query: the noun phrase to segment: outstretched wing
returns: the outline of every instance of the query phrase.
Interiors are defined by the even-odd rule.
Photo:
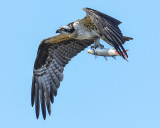
[[[83,8],[83,9],[87,14],[86,18],[83,19],[86,20],[91,19],[91,22],[93,22],[97,29],[102,39],[114,47],[123,58],[125,58],[125,57],[122,52],[121,50],[121,48],[127,57],[128,57],[128,56],[123,46],[121,45],[125,43],[124,42],[123,36],[118,26],[121,22],[118,20],[107,15],[93,9],[87,8]]]
[[[34,103],[35,103],[36,116],[38,119],[39,115],[40,109],[40,104],[41,102],[41,107],[44,120],[46,117],[46,105],[49,115],[51,112],[50,102],[52,103],[54,102],[54,98],[57,94],[57,89],[58,89],[63,78],[63,70],[66,64],[75,56],[80,52],[90,45],[95,41],[91,40],[76,40],[68,37],[64,35],[58,35],[60,36],[56,36],[43,40],[39,46],[36,59],[35,61],[33,75],[32,85],[31,96],[31,103],[33,107]]]

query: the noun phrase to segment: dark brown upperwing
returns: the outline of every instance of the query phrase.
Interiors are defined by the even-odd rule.
[[[57,35],[55,40],[54,38],[56,37],[53,37],[43,40],[38,49],[37,57],[36,58],[34,67],[32,85],[31,97],[31,101],[32,107],[35,104],[36,117],[38,118],[39,116],[40,108],[40,104],[41,102],[41,107],[44,120],[46,117],[46,105],[49,115],[51,112],[50,102],[52,103],[54,102],[54,98],[57,94],[57,89],[58,89],[63,78],[63,71],[66,64],[75,56],[80,52],[93,43],[94,43],[94,40],[78,40],[70,38],[67,39],[69,40],[64,40],[64,38],[60,37],[61,41],[59,41]]]
[[[99,32],[99,33],[103,40],[108,41],[106,42],[113,46],[124,59],[125,59],[125,57],[122,52],[121,50],[121,48],[127,57],[128,57],[128,56],[123,46],[121,45],[124,43],[123,36],[118,26],[121,22],[118,20],[100,12],[89,8],[83,8],[83,10],[87,13],[87,17],[91,17],[90,18],[96,27]]]

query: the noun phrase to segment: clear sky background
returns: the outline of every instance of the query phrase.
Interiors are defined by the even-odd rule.
[[[152,128],[160,128],[160,49],[160,1],[158,0],[76,0],[5,0],[0,2],[0,52],[0,78],[1,82],[0,87],[0,128],[47,128],[51,127],[56,128]],[[119,26],[124,35],[133,37],[134,40],[126,43],[124,47],[129,50],[129,63],[118,56],[116,61],[110,57],[107,63],[104,58],[98,57],[95,61],[94,56],[87,53],[87,49],[73,59],[66,67],[64,71],[64,79],[58,91],[58,94],[52,107],[52,112],[50,117],[49,114],[44,122],[41,114],[37,121],[35,114],[35,109],[31,107],[31,103],[30,98],[33,66],[38,46],[41,40],[54,35],[57,28],[84,17],[86,13],[81,9],[84,7],[90,7],[105,13],[122,21],[122,24]],[[104,46],[111,48],[108,44]],[[107,43],[100,41],[104,44]]]

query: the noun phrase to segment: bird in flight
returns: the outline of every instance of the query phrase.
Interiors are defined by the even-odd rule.
[[[124,42],[133,39],[130,37],[123,36],[118,26],[122,22],[112,17],[100,12],[90,8],[82,8],[86,13],[85,17],[79,20],[77,20],[65,26],[60,27],[56,32],[58,35],[45,39],[40,43],[38,50],[36,59],[34,65],[32,82],[31,97],[31,103],[33,107],[35,103],[35,109],[37,120],[40,112],[40,104],[41,106],[42,113],[44,120],[46,117],[46,107],[50,116],[51,113],[51,105],[54,101],[54,98],[57,94],[57,90],[60,85],[60,83],[63,79],[63,72],[64,68],[73,57],[92,44],[94,48],[101,46],[100,42],[100,38],[115,48],[119,55],[121,55],[124,59],[128,56],[123,46]]]

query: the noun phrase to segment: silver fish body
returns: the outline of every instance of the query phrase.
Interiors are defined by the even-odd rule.
[[[114,57],[118,56],[120,56],[118,52],[113,48],[109,49],[110,48],[103,48],[97,47],[99,48],[92,48],[88,50],[88,53],[96,56],[101,56],[105,57],[105,59],[107,60],[106,56],[107,57],[113,57],[115,60],[116,58]],[[125,59],[127,60],[126,56]],[[128,51],[127,49],[126,52]],[[124,54],[123,51],[122,53]]]
[[[116,50],[112,48],[113,49],[103,48],[91,48],[93,49],[89,49],[88,52],[90,54],[101,56],[115,56],[119,55],[116,51]]]

